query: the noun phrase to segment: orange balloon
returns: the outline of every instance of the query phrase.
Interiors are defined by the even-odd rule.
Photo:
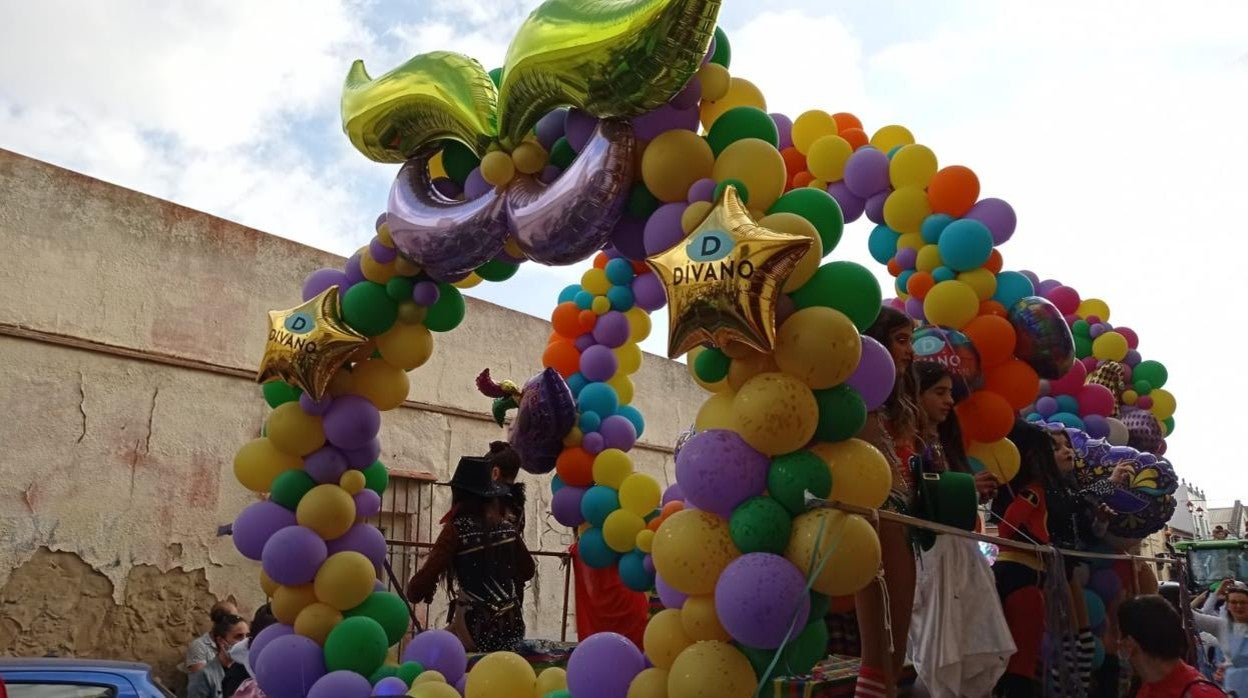
[[[1023,361],[1016,359],[1012,359],[987,371],[985,377],[985,389],[999,394],[1004,397],[1013,409],[1020,410],[1035,400],[1039,390],[1039,377],[1034,369]]]
[[[856,150],[868,144],[869,144],[869,137],[863,129],[859,128],[847,128],[840,131],[838,135],[845,139]]]
[[[812,173],[805,171],[796,173],[792,178],[792,184],[793,188],[801,188],[806,186],[815,179]]]
[[[1015,412],[1005,398],[998,393],[986,390],[979,390],[967,397],[956,409],[965,438],[983,443],[990,443],[1006,437],[1012,428],[1015,420]]]
[[[785,164],[787,175],[791,178],[801,172],[806,171],[807,165],[805,156],[794,147],[791,146],[780,151]]]
[[[962,331],[971,341],[979,355],[981,365],[986,369],[991,369],[1004,363],[1013,357],[1016,339],[1016,333],[1010,322],[1003,317],[992,315],[982,315],[970,321]]]
[[[980,187],[978,178],[973,171],[966,167],[957,164],[940,169],[932,178],[928,185],[927,192],[933,213],[943,213],[956,217],[961,217],[969,211],[979,197]]]
[[[887,265],[888,272],[894,277],[898,277],[904,271],[897,259],[895,258],[890,259]]]
[[[557,305],[552,314],[551,319],[552,325],[556,333],[569,339],[574,339],[581,334],[578,317],[581,311],[575,302],[569,301]]]
[[[1008,314],[1004,306],[1000,303],[994,300],[981,301],[979,315],[984,316],[994,316],[1008,319]]]
[[[912,274],[907,282],[907,292],[911,295],[920,300],[924,299],[936,282],[933,276],[930,272],[922,271]]]
[[[554,369],[566,379],[579,371],[580,355],[574,344],[565,339],[565,340],[548,345],[542,356],[543,365]]]
[[[1003,266],[1003,259],[1001,253],[995,248],[993,248],[988,259],[983,266],[994,274],[999,274]]]
[[[839,112],[832,115],[842,136],[847,129],[854,129],[863,130],[863,125],[859,118],[851,113],[845,112]]]
[[[606,264],[609,260],[605,253],[599,252],[595,257],[593,263],[593,267],[600,269],[605,269]]]
[[[580,334],[592,330],[597,320],[597,315],[591,310],[581,310],[578,315],[578,322]]]
[[[669,502],[662,507],[660,517],[664,519],[684,509],[683,501],[675,500]]]
[[[593,483],[593,465],[594,457],[582,448],[578,446],[567,448],[558,456],[556,463],[556,473],[565,484],[578,487],[590,487]]]
[[[829,607],[829,613],[844,614],[851,612],[855,610],[855,595],[847,595],[845,596],[835,596],[830,598]]]

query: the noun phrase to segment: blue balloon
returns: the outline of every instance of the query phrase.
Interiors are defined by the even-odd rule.
[[[583,433],[596,432],[601,425],[602,419],[595,411],[582,411],[579,420],[579,427]]]
[[[626,405],[621,407],[617,410],[617,414],[626,418],[632,423],[636,431],[637,436],[640,437],[644,431],[645,425],[644,419],[640,411],[632,405]]]
[[[1085,426],[1084,422],[1075,414],[1068,412],[1060,412],[1051,416],[1048,420],[1050,422],[1057,422],[1069,427],[1084,430]]]
[[[956,280],[958,274],[954,270],[946,266],[939,266],[932,273],[934,278],[937,283],[945,281]]]
[[[1005,308],[1009,309],[1022,298],[1035,295],[1035,289],[1030,279],[1021,273],[1012,271],[1003,271],[997,274],[997,288],[992,299],[1002,304]]]
[[[1092,667],[1094,670],[1098,669],[1103,665],[1105,658],[1105,649],[1100,639],[1093,636],[1094,648]]]
[[[576,300],[576,296],[583,288],[578,284],[571,284],[573,285],[566,286],[560,293],[558,297],[558,303],[571,302]]]
[[[968,456],[969,464],[973,473],[983,472],[986,468],[986,466],[980,460],[974,457]]]
[[[618,258],[608,261],[604,269],[606,276],[611,283],[618,286],[622,286],[627,285],[631,282],[635,275],[632,265],[626,260],[622,258]]]
[[[578,307],[583,310],[591,309],[594,298],[594,294],[584,290],[579,290],[574,299]]]
[[[596,382],[585,385],[578,395],[578,407],[582,412],[589,411],[597,413],[600,417],[604,418],[615,414],[619,408],[619,399],[614,389],[606,383]]]
[[[869,235],[868,248],[872,257],[880,264],[887,264],[896,253],[896,246],[900,235],[887,226],[882,224],[876,226]]]
[[[902,271],[895,280],[895,288],[898,294],[906,294],[908,280],[914,275],[915,271],[910,269]]]
[[[602,485],[595,485],[585,492],[581,501],[581,513],[592,526],[601,527],[609,514],[620,508],[618,493],[615,489]]]
[[[1031,412],[1025,417],[1026,421],[1032,422],[1036,422],[1040,421],[1044,418],[1040,413],[1036,412]]]
[[[1096,627],[1105,621],[1106,617],[1106,608],[1104,602],[1098,594],[1089,589],[1084,589],[1083,591],[1088,617],[1088,623],[1090,627]]]
[[[624,312],[632,308],[635,303],[634,295],[629,286],[614,286],[607,291],[606,297],[610,302],[612,310]]]
[[[967,219],[959,219],[948,224],[940,234],[938,245],[941,258],[944,264],[957,271],[968,271],[982,266],[990,257],[993,245],[992,235],[987,226],[977,220]]]
[[[921,226],[921,234],[924,242],[930,244],[936,244],[945,228],[956,219],[947,214],[937,213],[928,216],[923,222]]]
[[[577,372],[567,379],[568,386],[574,397],[578,396],[584,387],[590,383],[581,373]]]
[[[596,527],[591,527],[582,534],[578,542],[578,552],[583,562],[591,568],[604,569],[616,564],[619,559],[620,554],[611,549],[606,543],[600,528]]]
[[[644,563],[644,554],[639,551],[635,550],[622,555],[619,561],[619,576],[624,585],[633,591],[646,592],[653,588],[654,580],[654,575],[646,571]]]
[[[551,480],[551,488],[552,494],[556,493],[566,485],[556,473]]]
[[[1077,399],[1072,396],[1066,395],[1060,395],[1056,397],[1057,406],[1057,412],[1062,412],[1076,414],[1079,412]]]
[[[899,145],[894,147],[887,153],[887,157],[891,160],[899,150],[906,146],[904,145]]]

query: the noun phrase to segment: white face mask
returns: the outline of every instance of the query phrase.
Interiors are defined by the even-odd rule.
[[[228,652],[228,656],[235,662],[243,665],[249,675],[253,674],[248,662],[250,638],[246,638],[231,646]]]

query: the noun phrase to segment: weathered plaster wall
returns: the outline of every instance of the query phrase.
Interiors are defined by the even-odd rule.
[[[250,501],[231,476],[231,459],[238,446],[257,433],[267,411],[256,386],[238,372],[254,370],[262,347],[266,310],[295,305],[303,276],[317,267],[342,264],[339,257],[0,150],[0,654],[56,651],[147,660],[169,675],[185,641],[201,630],[212,598],[236,597],[248,610],[258,603],[257,566],[242,559],[216,531]],[[449,477],[449,466],[462,453],[478,453],[501,432],[483,415],[489,404],[474,391],[473,377],[486,366],[498,376],[521,379],[537,372],[548,323],[470,298],[467,320],[455,332],[439,336],[434,360],[412,374],[411,400],[421,403],[386,415],[383,460],[393,467]],[[635,381],[648,428],[636,457],[640,468],[669,483],[672,466],[666,447],[693,418],[700,393],[679,364],[648,355]],[[528,613],[533,636],[558,637],[564,578],[556,560],[544,560]],[[561,550],[571,541],[567,531],[545,516],[550,491],[544,479],[533,479],[528,543],[534,549]],[[428,513],[445,511],[445,493],[435,487],[436,497],[424,501]]]

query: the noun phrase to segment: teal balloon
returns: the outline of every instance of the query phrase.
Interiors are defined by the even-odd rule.
[[[551,482],[551,490],[552,494],[556,493],[566,485],[557,474],[552,477]]]
[[[618,395],[610,385],[600,382],[590,383],[582,388],[577,398],[578,407],[582,411],[592,411],[604,418],[613,415],[620,408]]]
[[[578,284],[572,284],[565,287],[560,293],[556,303],[574,302],[578,293],[582,292],[582,287]]]
[[[886,265],[896,254],[896,248],[900,235],[884,224],[879,224],[874,227],[868,238],[868,250],[871,255],[878,263]]]
[[[617,564],[620,554],[611,549],[606,543],[600,527],[591,527],[582,534],[578,542],[578,553],[584,563],[593,569],[605,569]]]
[[[1089,626],[1094,628],[1102,624],[1106,619],[1106,609],[1104,602],[1098,594],[1089,589],[1084,589],[1083,591],[1088,617],[1088,622]]]
[[[579,290],[575,296],[574,300],[580,310],[587,310],[591,309],[595,295],[586,290]]]
[[[744,554],[762,552],[783,555],[788,544],[792,528],[792,519],[786,508],[771,497],[765,496],[757,496],[746,500],[733,511],[729,523],[730,534],[735,546]]]
[[[410,618],[407,605],[403,598],[392,592],[375,591],[364,602],[343,614],[348,617],[367,617],[377,622],[385,631],[389,646],[393,646],[401,641],[408,631],[410,626]]]
[[[957,278],[957,272],[946,266],[940,266],[933,270],[933,278],[937,283],[945,281],[956,280]]]
[[[948,224],[940,234],[938,245],[941,258],[944,264],[958,271],[968,271],[982,266],[990,257],[993,245],[992,235],[986,225],[974,219],[959,219]]]
[[[1098,669],[1103,665],[1105,658],[1105,648],[1100,638],[1093,637],[1094,646],[1093,651],[1092,667],[1094,670]]]
[[[627,285],[631,283],[635,276],[635,272],[631,264],[626,260],[622,258],[616,258],[608,261],[604,269],[605,274],[611,283],[618,286]]]
[[[784,194],[768,209],[767,214],[786,212],[800,215],[814,225],[820,236],[822,247],[822,253],[825,257],[839,244],[844,230],[844,217],[837,200],[824,190],[810,187],[800,187]]]
[[[585,492],[581,500],[581,513],[590,524],[595,527],[601,527],[609,515],[620,508],[618,493],[615,489],[602,485],[595,485]]]
[[[831,493],[832,479],[828,466],[821,458],[807,451],[796,451],[773,458],[767,476],[767,489],[769,494],[794,517],[806,511],[804,492],[809,491],[816,497],[825,498]]]
[[[348,670],[367,676],[372,675],[385,661],[390,644],[385,631],[379,623],[371,618],[362,616],[344,618],[331,630],[325,641],[324,647],[326,667],[329,671]]]
[[[829,389],[815,390],[814,394],[819,412],[815,438],[821,441],[834,442],[846,440],[858,434],[866,424],[867,416],[867,407],[861,395],[850,385],[842,384]]]
[[[632,591],[644,592],[651,590],[654,585],[654,575],[646,571],[644,562],[645,554],[636,550],[623,554],[620,558],[618,565],[618,571],[621,582]]]
[[[992,298],[1008,309],[1023,298],[1035,295],[1035,289],[1030,279],[1021,273],[1012,271],[1003,271],[997,274],[997,288]]]
[[[742,106],[730,109],[719,116],[712,125],[706,136],[707,141],[716,157],[735,141],[753,138],[765,141],[775,147],[779,146],[779,134],[774,121],[767,112],[752,106]]]
[[[262,393],[266,402],[271,408],[275,408],[282,404],[289,402],[297,401],[301,395],[303,391],[299,388],[279,380],[274,380],[262,384]]]
[[[624,417],[632,423],[636,431],[638,437],[640,437],[644,431],[645,427],[645,421],[640,411],[635,407],[631,405],[625,405],[619,407],[616,414]]]
[[[951,216],[943,213],[936,213],[928,216],[923,222],[921,226],[921,235],[924,242],[928,244],[934,244],[938,243],[942,233],[948,225],[956,220]]]
[[[910,278],[916,272],[912,269],[904,269],[898,276],[895,281],[895,290],[899,296],[903,294],[907,293],[907,285]]]
[[[882,296],[879,284],[872,273],[860,265],[846,261],[836,261],[821,266],[807,283],[792,294],[796,307],[800,309],[819,306],[830,307],[842,312],[852,321],[860,333],[870,327],[880,311]]]
[[[1152,388],[1163,388],[1168,378],[1168,371],[1162,363],[1154,360],[1145,360],[1136,365],[1132,372],[1133,379],[1148,381]]]
[[[631,309],[635,303],[635,297],[630,287],[626,285],[616,285],[607,290],[606,296],[612,309],[617,311],[624,312]]]

